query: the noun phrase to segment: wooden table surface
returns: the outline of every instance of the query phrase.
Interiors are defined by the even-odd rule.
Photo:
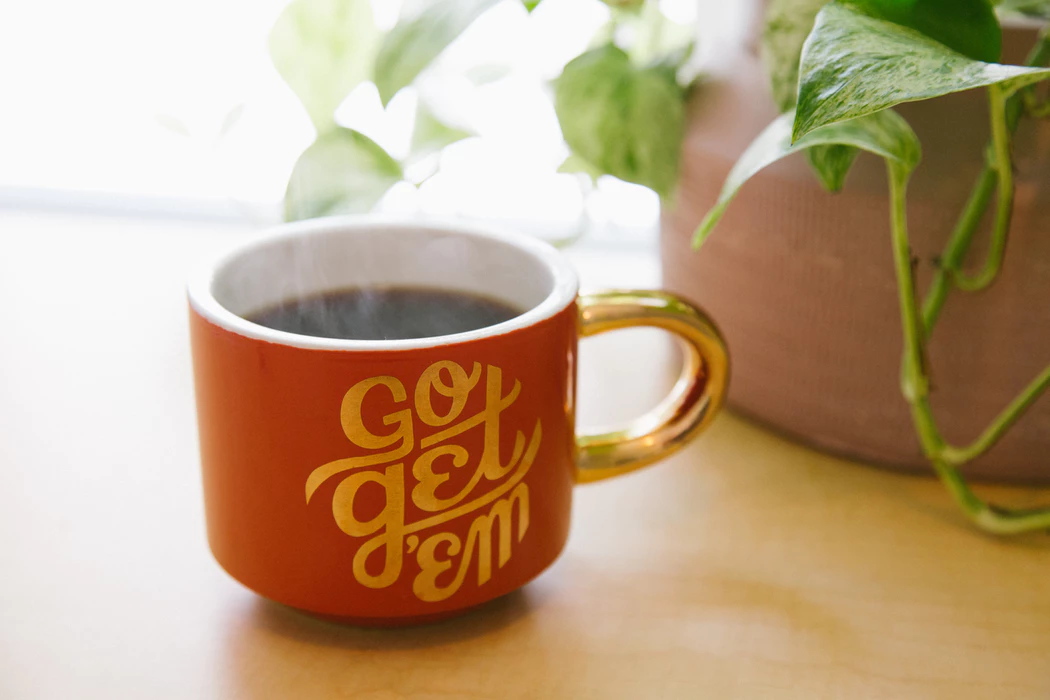
[[[578,488],[570,543],[560,560],[533,584],[464,618],[412,630],[364,630],[320,622],[258,598],[226,576],[212,559],[205,544],[182,281],[188,265],[213,246],[249,232],[198,224],[73,218],[7,213],[0,220],[0,698],[530,698],[800,698],[1050,698],[1050,536],[1000,540],[978,534],[964,523],[933,480],[891,474],[823,456],[726,414],[696,443],[664,463],[624,478]],[[638,332],[586,342],[581,360],[580,401],[583,421],[625,418],[657,400],[674,373],[674,357],[660,337]],[[585,282],[623,281],[624,269],[580,253]],[[1050,493],[992,487],[985,492],[1020,504],[1050,499]]]

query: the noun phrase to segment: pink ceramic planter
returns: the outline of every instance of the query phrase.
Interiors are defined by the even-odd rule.
[[[664,214],[662,246],[665,287],[700,302],[717,318],[731,346],[735,363],[730,405],[772,428],[823,449],[873,463],[927,472],[898,382],[901,341],[889,235],[885,172],[881,160],[862,154],[842,193],[834,196],[823,191],[800,156],[782,161],[747,184],[701,252],[690,252],[691,233],[716,198],[735,159],[776,114],[759,60],[750,49],[739,54],[734,75],[707,82],[692,106],[678,199]],[[1017,196],[1012,233],[1001,278],[988,290],[975,296],[953,291],[935,332],[929,356],[934,383],[933,406],[945,437],[960,444],[970,441],[1050,360],[1050,125],[1037,126],[1027,121],[1016,137]],[[924,157],[910,188],[909,220],[922,290],[979,172],[988,129],[986,94],[977,91],[899,108],[923,141]],[[996,448],[966,469],[973,476],[992,480],[1050,482],[1050,399],[1042,398]],[[1006,61],[1020,63],[1035,37],[1032,30],[1011,29],[1006,32]],[[982,259],[986,227],[978,235],[968,264]]]

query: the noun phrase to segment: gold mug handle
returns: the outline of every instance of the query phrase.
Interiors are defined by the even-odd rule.
[[[631,327],[654,327],[666,330],[678,336],[684,355],[682,372],[671,392],[657,407],[624,426],[601,434],[582,434],[577,437],[577,483],[587,483],[627,473],[646,466],[675,452],[709,425],[723,404],[729,377],[728,349],[718,329],[702,310],[671,294],[655,291],[608,291],[599,293],[581,295],[578,301],[581,337]]]

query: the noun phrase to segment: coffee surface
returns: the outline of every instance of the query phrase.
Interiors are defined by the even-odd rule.
[[[518,316],[522,311],[500,301],[466,292],[430,288],[394,287],[344,289],[283,302],[247,316],[249,321],[277,330],[303,335],[328,338],[362,340],[389,340],[434,337],[470,331],[491,326]]]

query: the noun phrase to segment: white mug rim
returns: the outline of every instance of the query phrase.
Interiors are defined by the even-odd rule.
[[[575,301],[579,290],[578,274],[566,257],[551,245],[534,237],[509,232],[470,222],[369,215],[355,215],[314,219],[275,226],[246,242],[242,241],[227,248],[193,270],[186,287],[191,308],[208,322],[244,337],[301,349],[336,351],[382,351],[413,350],[454,345],[507,334],[529,327],[555,316]],[[408,229],[432,231],[436,234],[460,236],[496,241],[512,246],[546,268],[552,277],[551,290],[541,302],[512,319],[476,330],[433,337],[390,340],[354,340],[314,337],[276,330],[254,323],[231,311],[220,303],[212,291],[216,277],[231,261],[256,249],[294,237],[336,232],[373,231],[377,229],[394,231]]]

